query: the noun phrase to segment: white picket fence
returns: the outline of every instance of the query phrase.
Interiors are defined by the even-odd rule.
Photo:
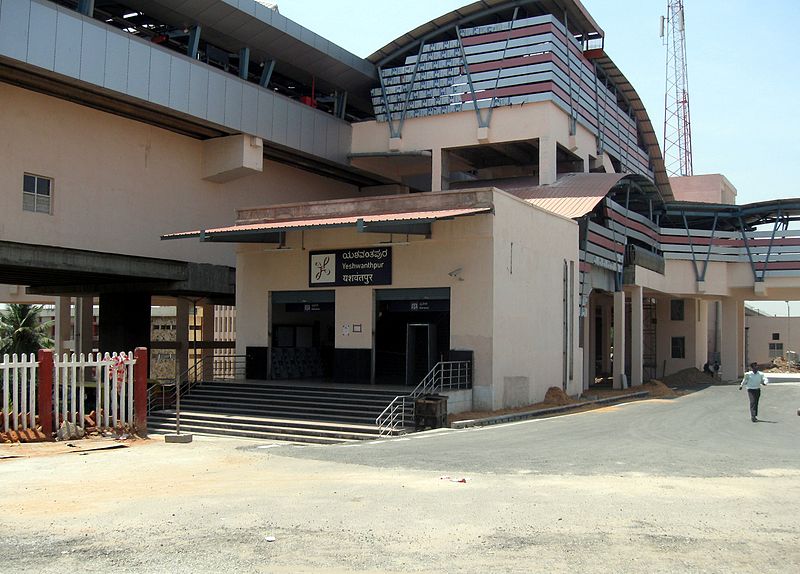
[[[17,356],[5,354],[0,367],[2,374],[2,392],[3,432],[8,432],[11,427],[14,431],[22,429],[35,428],[36,409],[37,401],[36,386],[38,363],[34,354]],[[27,413],[29,416],[20,416]]]
[[[134,353],[124,353],[107,354],[54,355],[53,392],[53,415],[54,428],[58,429],[62,421],[67,421],[83,428],[86,413],[86,388],[94,388],[96,392],[97,427],[109,428],[121,425],[134,425]],[[37,399],[38,363],[34,355],[20,357],[4,355],[0,368],[3,384],[4,432],[35,427]]]

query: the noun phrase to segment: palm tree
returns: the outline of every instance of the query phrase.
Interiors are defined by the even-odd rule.
[[[42,348],[52,348],[54,343],[47,333],[47,329],[51,325],[52,321],[43,322],[40,315],[43,308],[39,305],[9,304],[4,311],[0,311],[0,354],[25,354],[34,353]]]

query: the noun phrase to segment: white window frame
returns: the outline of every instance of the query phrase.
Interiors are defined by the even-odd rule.
[[[775,343],[771,342],[767,345],[769,345],[769,357],[770,359],[779,357],[783,357],[784,354],[783,349],[783,342],[777,342]]]
[[[35,213],[40,213],[52,215],[53,199],[53,179],[48,177],[25,172],[23,178],[23,203],[22,208],[24,212]],[[29,178],[33,179],[33,190],[30,189]],[[44,182],[47,182],[47,193],[44,192]]]

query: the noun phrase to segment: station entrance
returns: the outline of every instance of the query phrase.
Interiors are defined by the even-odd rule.
[[[439,360],[448,353],[450,334],[450,288],[429,289],[384,289],[375,291],[376,303],[374,358],[376,384],[384,384],[416,386]]]
[[[335,291],[296,291],[272,292],[271,297],[271,344],[270,373],[272,379],[291,379],[324,380],[333,378]]]

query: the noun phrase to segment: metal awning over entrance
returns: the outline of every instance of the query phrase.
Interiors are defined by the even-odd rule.
[[[278,244],[282,242],[285,232],[342,227],[356,227],[359,232],[394,233],[430,236],[432,222],[491,212],[492,207],[471,207],[455,209],[440,209],[381,214],[350,215],[338,217],[326,217],[311,219],[292,219],[245,224],[219,228],[175,233],[163,235],[161,239],[174,239],[197,238],[206,242],[263,243],[273,243]]]

